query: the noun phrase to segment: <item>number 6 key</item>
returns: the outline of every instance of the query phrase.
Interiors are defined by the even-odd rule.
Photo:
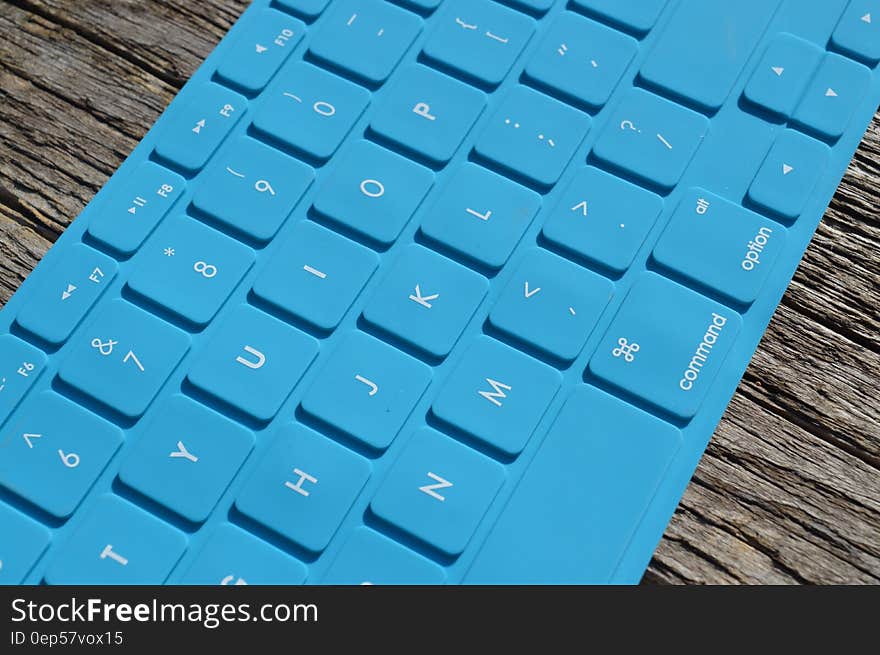
[[[254,262],[253,252],[249,248],[205,225],[187,217],[180,217],[164,224],[134,259],[134,269],[127,286],[136,293],[158,304],[191,323],[200,326],[207,325]]]

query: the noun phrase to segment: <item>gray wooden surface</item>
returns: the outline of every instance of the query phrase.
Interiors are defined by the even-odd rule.
[[[880,577],[880,408],[878,393],[880,366],[880,116],[870,129],[653,559],[645,583],[879,583]],[[0,0],[0,307],[51,244],[111,174],[246,5],[243,0]]]

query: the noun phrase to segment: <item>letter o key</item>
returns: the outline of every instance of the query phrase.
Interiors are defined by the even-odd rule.
[[[327,102],[323,101],[316,101],[313,106],[314,111],[318,113],[323,116],[329,117],[334,115],[336,112],[336,108],[331,104]]]
[[[359,186],[363,194],[371,198],[377,198],[382,197],[385,193],[385,187],[380,181],[373,179],[364,179]]]

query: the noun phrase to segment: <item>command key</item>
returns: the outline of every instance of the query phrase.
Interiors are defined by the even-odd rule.
[[[645,273],[635,283],[590,361],[589,371],[599,378],[678,418],[687,420],[695,415],[743,324],[740,316],[732,310],[654,273]]]

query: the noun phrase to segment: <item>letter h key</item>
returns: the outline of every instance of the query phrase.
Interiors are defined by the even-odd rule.
[[[306,482],[313,484],[317,484],[317,478],[303,471],[298,468],[294,468],[293,471],[295,475],[299,476],[299,479],[294,483],[289,480],[285,482],[284,486],[293,491],[305,497],[310,496],[310,491],[303,488],[303,484]]]

